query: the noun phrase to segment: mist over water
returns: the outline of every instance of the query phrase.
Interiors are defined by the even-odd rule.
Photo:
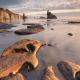
[[[42,42],[52,43],[52,42],[56,43],[52,46],[47,46],[49,45],[42,46],[39,50],[37,54],[37,57],[39,61],[39,64],[37,68],[36,69],[26,73],[24,73],[24,77],[25,76],[27,80],[40,80],[42,79],[43,71],[45,67],[53,65],[54,67],[59,61],[64,60],[66,60],[77,64],[80,65],[80,24],[68,24],[68,21],[74,21],[72,20],[60,20],[56,19],[56,20],[38,19],[26,19],[25,22],[23,20],[19,20],[5,21],[6,23],[10,23],[15,25],[18,27],[14,27],[11,29],[9,29],[9,32],[1,33],[0,34],[0,57],[2,53],[7,47],[8,47],[14,44],[14,43],[23,39],[25,39],[38,40]],[[35,34],[27,35],[18,35],[13,32],[20,29],[27,29],[27,25],[21,25],[24,23],[38,23],[42,25],[46,29],[43,31]],[[73,35],[74,36],[69,36],[68,33],[72,33]],[[10,34],[7,36],[2,36],[5,34]],[[55,30],[51,30],[52,27]],[[76,21],[80,21],[80,20],[74,20]]]

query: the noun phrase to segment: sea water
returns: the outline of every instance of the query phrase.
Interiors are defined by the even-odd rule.
[[[75,24],[68,23],[68,21],[74,21],[72,20],[67,20],[63,19],[59,20],[59,19],[54,20],[52,19],[53,20],[41,19],[26,19],[25,21],[23,20],[19,20],[5,21],[3,22],[16,25],[18,27],[14,27],[10,29],[9,30],[9,31],[4,33],[0,33],[0,57],[2,53],[7,47],[8,47],[18,41],[25,39],[38,40],[42,42],[47,42],[47,44],[51,43],[55,43],[53,44],[55,45],[51,46],[46,45],[41,47],[37,53],[37,56],[39,63],[38,67],[36,69],[29,72],[27,72],[23,74],[26,79],[29,80],[41,80],[43,75],[44,68],[48,66],[56,66],[58,62],[63,60],[72,62],[77,64],[80,65],[80,24],[75,23]],[[27,25],[23,25],[23,23],[37,23],[42,24],[45,29],[45,30],[35,34],[25,35],[18,35],[13,32],[20,29],[27,29]],[[68,33],[72,33],[73,35],[74,36],[69,36]],[[7,36],[3,36],[4,34],[8,34]],[[51,30],[52,27],[55,30]],[[76,21],[80,21],[80,20],[73,20]]]

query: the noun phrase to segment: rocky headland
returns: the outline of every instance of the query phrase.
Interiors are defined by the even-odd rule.
[[[18,14],[16,14],[7,9],[5,10],[2,8],[0,8],[0,19],[22,19],[23,17]]]
[[[57,19],[57,17],[50,12],[49,11],[48,9],[47,12],[47,19]]]

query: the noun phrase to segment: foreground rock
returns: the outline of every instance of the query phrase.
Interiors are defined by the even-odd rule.
[[[43,80],[80,80],[80,66],[74,63],[66,61],[61,61],[56,65],[58,66],[47,66],[49,67],[45,68],[43,78]]]
[[[30,64],[32,68],[36,68],[38,64],[38,59],[36,58],[36,54],[39,48],[47,43],[45,42],[41,42],[36,40],[32,40],[27,39],[23,40],[22,40],[18,42],[17,42],[13,45],[9,47],[4,51],[2,55],[3,57],[0,58],[0,78],[7,76],[11,73],[16,74],[14,73],[18,72],[21,67],[25,64]]]
[[[64,76],[67,80],[75,80],[75,78],[76,72],[80,71],[80,66],[74,63],[66,61],[60,61],[57,65],[59,69]]]
[[[43,27],[37,27],[39,28],[35,28],[23,29],[15,31],[14,33],[20,35],[25,35],[37,33],[42,31],[46,29]]]
[[[47,66],[49,67],[45,68],[44,73],[43,80],[66,80],[62,74],[60,72],[57,66]]]
[[[57,17],[50,12],[49,11],[48,9],[47,14],[47,19],[57,19]]]
[[[12,74],[14,75],[9,76],[5,79],[3,80],[26,80],[23,76],[22,74],[18,73],[16,74]]]

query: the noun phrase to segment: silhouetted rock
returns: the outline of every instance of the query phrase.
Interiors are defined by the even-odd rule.
[[[23,19],[27,19],[27,18],[23,12]]]
[[[38,65],[38,59],[36,58],[36,54],[39,48],[47,43],[45,42],[41,42],[36,40],[32,40],[27,39],[23,40],[17,42],[13,45],[4,50],[3,54],[1,55],[4,56],[0,58],[0,78],[7,76],[11,73],[15,74],[15,73],[19,71],[19,70],[23,65],[28,63],[32,65],[33,68],[36,68]]]
[[[50,12],[49,11],[48,9],[47,12],[47,19],[57,19],[57,17]]]

